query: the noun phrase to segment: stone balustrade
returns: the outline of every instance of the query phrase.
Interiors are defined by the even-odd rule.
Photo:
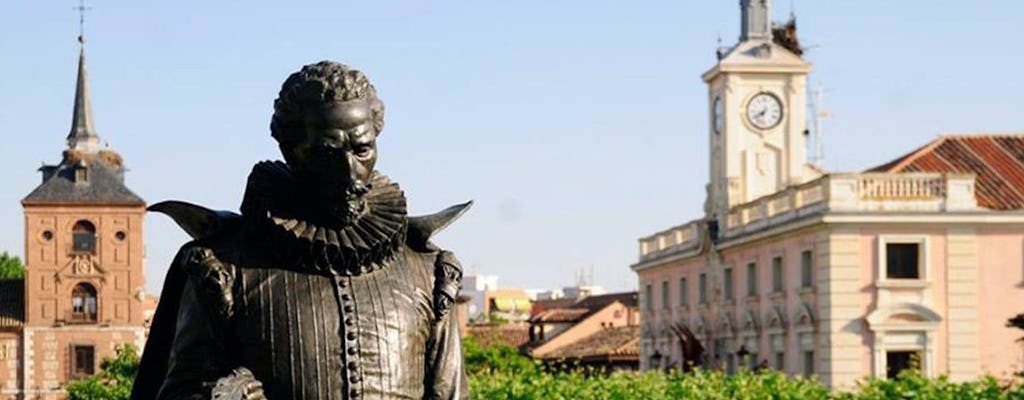
[[[907,173],[862,173],[858,174],[830,174],[800,185],[795,185],[771,195],[732,207],[720,222],[719,236],[722,240],[785,223],[812,214],[828,212],[924,212],[967,211],[979,209],[974,194],[975,178],[973,174]],[[680,252],[697,249],[700,245],[700,225],[704,220],[696,220],[639,239],[641,262]]]
[[[860,174],[831,174],[731,208],[725,219],[722,236],[726,238],[780,224],[812,213],[829,212],[932,212],[977,210],[977,204],[974,194],[975,175],[942,174],[938,173],[864,173]]]
[[[696,247],[699,243],[699,225],[702,220],[697,220],[662,231],[640,239],[640,256],[642,260],[656,257],[666,253],[672,253]]]

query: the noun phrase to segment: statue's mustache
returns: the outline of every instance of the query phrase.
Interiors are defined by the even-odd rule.
[[[366,183],[361,180],[357,180],[344,189],[345,191],[346,199],[350,199],[365,196],[370,190],[372,186]]]

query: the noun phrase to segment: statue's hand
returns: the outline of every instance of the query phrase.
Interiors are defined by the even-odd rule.
[[[218,380],[211,394],[213,400],[267,400],[260,381],[256,380],[251,371],[244,367],[241,367],[234,370],[232,374]]]

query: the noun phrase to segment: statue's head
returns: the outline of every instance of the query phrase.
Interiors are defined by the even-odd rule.
[[[286,80],[274,104],[274,115],[271,122],[271,134],[278,142],[285,160],[297,178],[320,201],[340,208],[332,213],[344,222],[359,212],[362,206],[361,198],[369,189],[369,179],[377,159],[376,140],[383,127],[383,103],[378,99],[374,88],[364,74],[343,64],[327,61],[305,66]]]

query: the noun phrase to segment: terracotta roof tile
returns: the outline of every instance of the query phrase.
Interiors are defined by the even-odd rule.
[[[869,172],[886,172],[891,173],[916,172],[955,173],[971,173],[976,175],[976,197],[981,207],[998,210],[1024,209],[1024,135],[978,135],[974,136],[959,135],[941,137],[914,151],[882,165],[869,170]]]
[[[589,296],[583,298],[575,303],[573,307],[583,308],[587,308],[593,311],[598,311],[614,301],[618,301],[630,308],[634,308],[638,307],[638,292],[632,291],[634,292],[623,292]]]
[[[558,308],[570,308],[575,301],[575,299],[561,298],[556,299],[538,300],[532,302],[531,309],[531,318],[546,310]]]
[[[544,356],[545,359],[571,359],[617,355],[639,355],[639,326],[634,325],[602,329],[575,342],[562,347]]]
[[[589,296],[574,300],[570,300],[568,304],[559,302],[557,307],[534,307],[530,322],[573,322],[580,321],[592,314],[599,311],[612,303],[617,301],[629,308],[638,308],[638,292],[632,292],[623,292]],[[549,304],[556,304],[555,301],[548,300]]]
[[[569,322],[576,322],[580,321],[591,312],[589,309],[583,308],[560,308],[558,309],[552,309],[543,311],[530,318],[530,322],[546,322],[550,323]]]
[[[529,331],[528,327],[522,326],[473,326],[468,329],[467,335],[475,338],[482,347],[488,347],[496,345],[506,345],[517,348],[529,342]]]

